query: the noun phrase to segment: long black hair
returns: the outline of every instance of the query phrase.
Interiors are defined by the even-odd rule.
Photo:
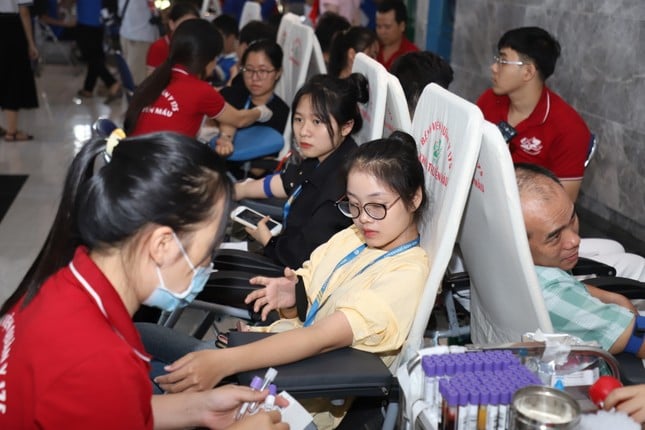
[[[333,76],[339,77],[341,73],[348,65],[348,53],[350,48],[357,52],[363,52],[370,46],[378,41],[377,35],[371,30],[365,27],[352,27],[350,29],[336,33],[333,39],[329,50],[328,73]]]
[[[212,61],[221,53],[223,46],[223,40],[221,34],[208,22],[202,19],[191,19],[181,23],[173,33],[170,43],[170,52],[167,60],[154,70],[152,74],[137,87],[126,111],[124,125],[126,133],[131,133],[134,129],[142,109],[154,103],[170,82],[173,66],[180,65],[186,68],[188,72],[203,78],[205,74],[206,65]]]
[[[96,170],[97,157],[104,153],[106,145],[105,139],[94,139],[85,144],[75,157],[68,171],[59,208],[51,231],[38,257],[17,289],[1,308],[0,315],[4,314],[24,297],[23,306],[27,305],[38,293],[45,280],[70,262],[77,246],[85,246],[92,250],[120,246],[148,225],[153,224],[171,227],[179,236],[190,231],[199,223],[213,216],[214,204],[221,199],[225,199],[225,210],[228,210],[232,186],[226,174],[223,161],[206,146],[191,138],[173,133],[155,133],[122,140],[114,150],[110,162]],[[217,237],[221,237],[225,217]]]

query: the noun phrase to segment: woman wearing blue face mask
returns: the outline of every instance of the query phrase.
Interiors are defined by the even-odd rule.
[[[212,268],[211,255],[221,238],[231,195],[231,187],[222,163],[210,149],[190,138],[168,133],[149,135],[117,141],[113,139],[88,141],[75,157],[69,170],[56,220],[40,255],[21,284],[0,310],[0,412],[0,428],[44,428],[139,429],[196,427],[225,428],[234,423],[235,412],[243,401],[260,401],[267,394],[254,392],[244,387],[225,387],[200,393],[154,396],[148,376],[149,360],[131,318],[142,303],[169,311],[188,304],[202,289]],[[236,422],[230,429],[285,429],[278,413],[264,414]],[[110,162],[102,162],[105,153]]]

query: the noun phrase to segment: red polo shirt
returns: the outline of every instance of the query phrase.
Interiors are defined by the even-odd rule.
[[[414,52],[419,50],[417,46],[415,45],[404,36],[401,42],[398,50],[386,61],[383,56],[383,46],[381,46],[379,52],[377,56],[377,61],[384,65],[387,70],[389,70],[393,62],[399,57],[409,52]]]
[[[170,83],[154,103],[144,108],[141,112],[132,135],[138,135],[152,132],[165,131],[172,131],[192,137],[196,136],[203,120],[204,116],[211,118],[217,117],[223,110],[226,102],[216,89],[206,82],[189,73],[182,66],[173,66]]]
[[[152,389],[148,374],[149,366],[139,335],[123,303],[110,283],[89,257],[85,249],[78,247],[72,263],[78,275],[74,274],[69,264],[46,281],[37,295],[25,309],[21,307],[22,301],[0,320],[0,429],[153,429],[153,418],[151,404]]]
[[[509,143],[509,148],[514,162],[520,162],[536,164],[551,170],[558,178],[576,180],[582,179],[591,136],[590,132],[584,121],[576,111],[554,92],[544,86],[540,99],[530,116],[515,126],[517,134]],[[509,96],[497,96],[489,88],[477,101],[485,119],[495,124],[507,120],[510,103]]]
[[[148,50],[146,60],[146,65],[155,68],[159,66],[168,58],[169,54],[169,47],[170,39],[168,35],[166,35],[156,40],[156,41],[151,44]]]

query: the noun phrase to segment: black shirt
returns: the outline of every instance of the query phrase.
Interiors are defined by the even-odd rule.
[[[264,254],[278,264],[296,269],[309,259],[311,252],[320,245],[324,243],[336,233],[352,225],[352,220],[341,214],[334,203],[346,194],[346,179],[340,171],[347,157],[358,147],[353,139],[349,136],[341,143],[340,147],[319,164],[317,159],[304,159],[300,165],[287,165],[281,175],[286,194],[290,196],[301,183],[301,191],[292,203],[288,216],[286,228],[277,236],[272,238],[264,248]]]

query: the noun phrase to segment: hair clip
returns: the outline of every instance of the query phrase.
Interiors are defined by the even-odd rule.
[[[116,128],[111,132],[110,136],[106,139],[105,156],[105,161],[110,162],[114,148],[119,144],[120,140],[126,137],[125,132],[120,128]]]

